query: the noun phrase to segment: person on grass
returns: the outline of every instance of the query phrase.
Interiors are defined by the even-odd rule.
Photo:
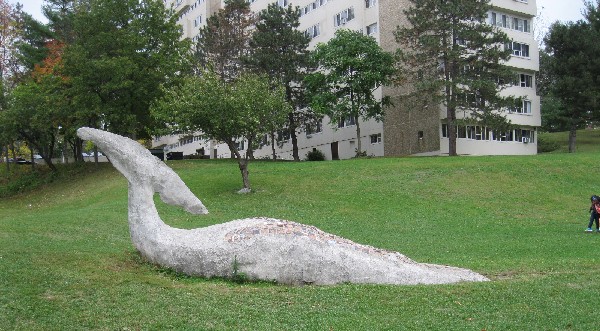
[[[588,227],[585,231],[587,232],[591,232],[593,231],[592,226],[595,221],[596,225],[596,231],[600,233],[600,197],[594,195],[590,198],[592,203],[590,207],[590,211],[591,213],[589,222]]]

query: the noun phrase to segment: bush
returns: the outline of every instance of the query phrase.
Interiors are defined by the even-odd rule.
[[[558,150],[560,147],[559,143],[556,142],[551,140],[547,137],[543,135],[538,135],[538,153],[546,153]]]
[[[358,149],[355,149],[355,158],[367,157],[367,152],[365,151],[358,151]]]
[[[323,161],[325,160],[325,156],[324,153],[319,150],[315,149],[313,150],[308,152],[306,158],[307,161]]]

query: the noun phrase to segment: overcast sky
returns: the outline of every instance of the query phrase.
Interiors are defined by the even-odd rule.
[[[575,21],[582,18],[581,11],[583,8],[583,0],[537,0],[537,4],[538,20],[542,27],[546,27],[555,21]],[[9,2],[15,3],[19,2],[23,4],[25,13],[27,12],[37,19],[45,22],[45,18],[41,12],[41,7],[44,1],[42,0],[9,0]]]

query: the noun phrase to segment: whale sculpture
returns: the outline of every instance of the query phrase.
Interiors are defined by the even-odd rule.
[[[128,220],[132,242],[141,255],[151,262],[186,274],[207,277],[231,277],[234,272],[242,273],[250,279],[274,281],[286,284],[328,284],[347,283],[398,284],[437,284],[467,281],[487,281],[486,277],[466,269],[440,265],[418,263],[399,253],[359,244],[332,234],[325,233],[315,227],[293,222],[268,218],[254,218],[237,220],[207,227],[189,230],[170,227],[161,220],[154,203],[153,197],[156,192],[164,202],[181,207],[193,214],[208,214],[207,209],[183,182],[175,172],[135,141],[112,133],[90,128],[80,128],[77,132],[80,138],[92,141],[108,156],[111,162],[128,180],[129,215]]]

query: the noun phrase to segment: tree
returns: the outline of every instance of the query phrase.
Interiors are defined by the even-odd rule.
[[[7,94],[14,83],[15,63],[16,43],[18,40],[19,35],[17,19],[18,13],[18,8],[16,8],[5,0],[0,0],[0,116],[3,116],[7,108]],[[15,137],[8,128],[0,127],[0,145],[5,152],[7,169],[9,168],[8,157],[8,145],[12,143]]]
[[[72,43],[75,37],[74,26],[75,17],[78,9],[87,4],[88,0],[45,0],[45,4],[43,7],[44,16],[48,19],[49,23],[48,24],[51,31],[53,32],[54,38],[68,44]],[[86,10],[84,8],[80,10]]]
[[[207,137],[227,144],[237,160],[242,177],[243,185],[242,192],[249,192],[251,188],[249,178],[248,166],[253,142],[260,137],[283,124],[290,108],[285,99],[285,91],[281,86],[274,89],[266,77],[248,73],[244,73],[234,81],[224,81],[216,71],[204,71],[201,76],[195,76],[187,77],[181,86],[171,88],[166,90],[165,96],[157,102],[153,108],[153,112],[158,119],[168,124],[174,130],[181,132],[194,132],[201,131]],[[246,139],[248,143],[248,150],[246,154],[242,155],[236,143],[241,139]]]
[[[72,101],[73,109],[77,109],[78,125],[100,126],[109,131],[135,137],[147,137],[152,127],[163,124],[152,121],[149,110],[151,102],[162,95],[161,84],[173,84],[181,74],[189,70],[188,56],[190,48],[189,40],[180,40],[181,33],[174,14],[166,10],[162,0],[91,0],[83,7],[78,9],[73,22],[73,42],[66,46],[64,57],[65,72],[71,79],[70,97]]]
[[[308,47],[310,38],[298,30],[300,13],[298,7],[292,9],[291,5],[285,8],[280,6],[276,3],[273,3],[259,13],[257,23],[250,42],[251,53],[247,61],[251,67],[269,76],[274,83],[282,83],[286,92],[286,98],[292,107],[292,111],[288,115],[287,127],[291,136],[293,150],[292,154],[295,161],[299,161],[298,144],[296,130],[302,127],[302,123],[313,117],[306,111],[302,96],[303,90],[302,81],[309,65],[309,54]],[[275,145],[274,132],[271,132],[273,155],[273,159],[276,159],[274,144]]]
[[[36,64],[40,64],[48,55],[47,42],[53,39],[53,33],[48,27],[35,19],[29,14],[22,12],[20,19],[20,23],[22,34],[17,44],[18,52],[17,58],[19,63],[25,71],[24,77],[33,70]]]
[[[198,42],[196,46],[196,59],[198,63],[198,71],[201,72],[210,66],[219,74],[221,78],[229,81],[233,80],[239,76],[244,66],[243,59],[249,55],[249,45],[255,20],[248,1],[244,0],[225,0],[224,8],[208,18],[205,26],[200,29]]]
[[[541,98],[541,109],[542,123],[541,130],[548,132],[554,132],[569,131],[569,120],[568,116],[565,112],[560,99],[553,95],[553,87],[556,79],[552,73],[551,69],[552,65],[553,57],[542,48],[540,51],[539,64],[539,70],[536,76],[536,92]]]
[[[311,106],[316,112],[329,116],[332,123],[335,124],[351,116],[356,125],[357,155],[362,153],[360,125],[359,119],[371,119],[382,120],[384,116],[384,108],[391,104],[389,97],[385,96],[379,101],[372,93],[383,85],[389,84],[395,72],[393,55],[383,51],[374,38],[364,35],[360,32],[342,29],[335,32],[335,36],[325,44],[318,44],[312,56],[314,60],[318,65],[319,71],[309,74],[306,78],[307,86],[311,94]]]
[[[19,16],[21,12],[20,7],[16,7],[12,5],[5,0],[0,0],[0,80],[2,84],[2,91],[3,93],[15,84],[15,74],[19,71],[17,59],[17,46],[21,33],[19,23]]]
[[[28,142],[29,146],[38,151],[48,166],[53,171],[57,170],[52,161],[61,123],[64,117],[63,111],[66,109],[64,96],[61,92],[63,88],[63,83],[61,77],[52,75],[44,75],[38,80],[31,80],[21,83],[12,91],[8,109],[0,114],[0,129],[12,132],[19,138]]]
[[[456,156],[456,141],[457,109],[467,109],[471,119],[503,132],[510,124],[501,113],[501,108],[514,106],[515,98],[502,98],[499,93],[513,78],[514,74],[504,63],[509,60],[511,53],[509,37],[497,28],[484,23],[491,9],[490,0],[462,0],[450,1],[428,0],[410,0],[411,5],[405,12],[409,24],[404,27],[399,27],[395,33],[396,39],[402,47],[398,50],[403,70],[410,79],[404,82],[414,94],[435,96],[446,106],[449,141],[449,155]]]
[[[556,22],[551,26],[545,39],[546,51],[550,56],[548,74],[553,78],[550,87],[550,92],[561,104],[556,112],[569,129],[569,152],[575,152],[576,146],[576,131],[599,119],[598,103],[599,87],[598,77],[599,71],[597,67],[600,64],[596,58],[600,47],[600,37],[589,22],[580,21],[566,23]]]

